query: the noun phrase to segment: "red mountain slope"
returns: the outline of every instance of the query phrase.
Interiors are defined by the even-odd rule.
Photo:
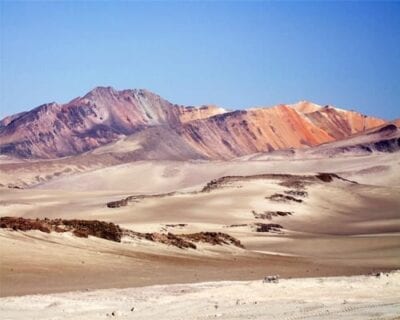
[[[227,159],[252,153],[306,146],[313,146],[326,142],[334,141],[383,124],[384,120],[365,116],[355,112],[320,106],[304,101],[294,105],[281,105],[270,108],[263,108],[229,112],[215,106],[204,106],[199,108],[175,105],[146,90],[126,90],[118,91],[109,87],[98,87],[82,97],[77,98],[65,104],[50,103],[38,107],[28,112],[8,117],[0,121],[0,153],[25,158],[53,158],[80,154],[119,140],[117,153],[131,152],[134,159],[161,158],[197,159]],[[113,147],[101,148],[102,152],[115,152]]]

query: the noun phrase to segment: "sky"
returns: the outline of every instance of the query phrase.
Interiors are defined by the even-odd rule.
[[[323,105],[331,105],[389,119],[400,118],[400,2],[226,2],[126,2],[112,1],[28,2],[0,1],[0,117],[30,109],[44,103],[53,101],[64,103],[91,90],[97,86],[111,86],[117,89],[146,88],[174,103],[190,105],[215,104],[230,109],[264,106],[307,100]]]

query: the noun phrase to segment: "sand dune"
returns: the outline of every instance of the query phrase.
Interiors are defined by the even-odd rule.
[[[306,158],[289,159],[276,157],[258,160],[241,159],[233,161],[214,161],[210,162],[196,161],[140,161],[94,169],[87,171],[55,176],[46,182],[46,169],[41,173],[37,170],[35,174],[43,177],[43,182],[34,182],[32,187],[45,190],[76,190],[95,191],[99,190],[120,191],[133,191],[137,193],[161,193],[199,186],[213,179],[228,175],[249,175],[267,173],[292,173],[337,172],[344,176],[350,177],[364,183],[382,185],[395,185],[400,186],[400,178],[397,173],[400,168],[397,153],[391,154],[384,153],[360,156],[310,159]],[[3,171],[4,180],[8,180],[11,185],[15,182],[32,181],[32,170],[27,169],[19,171]],[[56,170],[62,171],[63,165]]]
[[[398,209],[400,205],[400,189],[396,187],[386,187],[353,183],[334,175],[329,179],[313,174],[289,175],[264,174],[224,178],[211,183],[206,189],[203,184],[184,189],[170,195],[133,197],[126,206],[118,208],[107,208],[107,202],[139,194],[125,191],[74,191],[31,189],[1,189],[0,215],[36,218],[98,219],[117,223],[125,228],[140,232],[159,232],[190,233],[204,231],[224,232],[240,240],[246,249],[226,247],[203,246],[198,250],[184,250],[146,242],[110,243],[100,239],[79,239],[66,235],[2,231],[1,251],[2,255],[1,273],[2,295],[51,292],[88,288],[128,287],[153,284],[218,280],[243,280],[258,279],[267,273],[278,273],[283,276],[346,275],[365,273],[382,270],[392,270],[400,267],[400,219]],[[258,227],[271,224],[280,226],[268,232],[257,232]],[[162,184],[150,180],[154,190],[163,190]],[[137,183],[146,184],[145,171]],[[146,164],[155,172],[153,164]],[[290,212],[281,216],[276,212]],[[173,224],[183,224],[177,228]]]

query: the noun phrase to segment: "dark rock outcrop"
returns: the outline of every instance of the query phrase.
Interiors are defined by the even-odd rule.
[[[244,248],[240,241],[233,237],[227,234],[219,232],[201,232],[197,233],[180,235],[184,237],[184,238],[194,242],[200,242],[207,243],[213,245],[222,245],[224,244],[229,245],[233,245],[242,248]]]
[[[287,202],[292,201],[300,203],[304,201],[302,199],[298,199],[292,196],[276,193],[270,196],[265,198],[273,201],[282,202]]]
[[[72,232],[75,236],[85,238],[92,236],[120,243],[123,236],[151,241],[173,246],[183,249],[197,249],[196,243],[202,242],[212,245],[232,245],[243,248],[239,240],[227,234],[219,232],[202,232],[190,234],[156,233],[142,233],[122,228],[114,223],[94,220],[81,220],[75,219],[71,220],[63,219],[30,219],[19,217],[0,217],[0,228],[8,229],[16,231],[23,231],[38,230],[46,233],[55,232],[59,233]]]
[[[284,193],[288,195],[300,197],[308,197],[308,193],[306,191],[296,190],[285,190]]]
[[[253,210],[252,212],[255,219],[265,219],[270,220],[274,217],[275,217],[282,216],[280,217],[292,215],[293,213],[289,211],[266,211],[262,213],[258,213]]]
[[[106,204],[108,208],[116,208],[124,206],[127,206],[128,202],[128,199],[124,198],[126,199],[123,199],[115,201],[109,202]]]
[[[87,238],[88,236],[92,236],[118,242],[121,242],[122,230],[118,225],[102,221],[92,220],[81,220],[75,219],[71,220],[61,219],[30,219],[18,217],[0,217],[0,228],[8,228],[8,229],[24,231],[37,230],[48,233],[52,232],[72,232],[75,236]]]
[[[269,232],[273,231],[274,232],[281,231],[282,227],[283,228],[281,225],[277,224],[271,224],[257,223],[255,224],[256,228],[256,232]]]

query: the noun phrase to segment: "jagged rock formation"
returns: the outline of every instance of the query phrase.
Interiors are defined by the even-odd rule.
[[[118,91],[110,87],[98,87],[82,97],[76,98],[66,104],[50,103],[42,105],[30,111],[10,116],[0,121],[0,154],[25,158],[54,158],[77,155],[93,150],[94,153],[117,153],[128,161],[143,159],[227,159],[259,152],[313,146],[343,138],[369,129],[384,124],[385,120],[365,116],[355,112],[320,106],[304,101],[294,105],[281,105],[270,108],[262,108],[228,112],[216,106],[203,106],[199,108],[173,104],[157,95],[146,90],[126,90]]]

